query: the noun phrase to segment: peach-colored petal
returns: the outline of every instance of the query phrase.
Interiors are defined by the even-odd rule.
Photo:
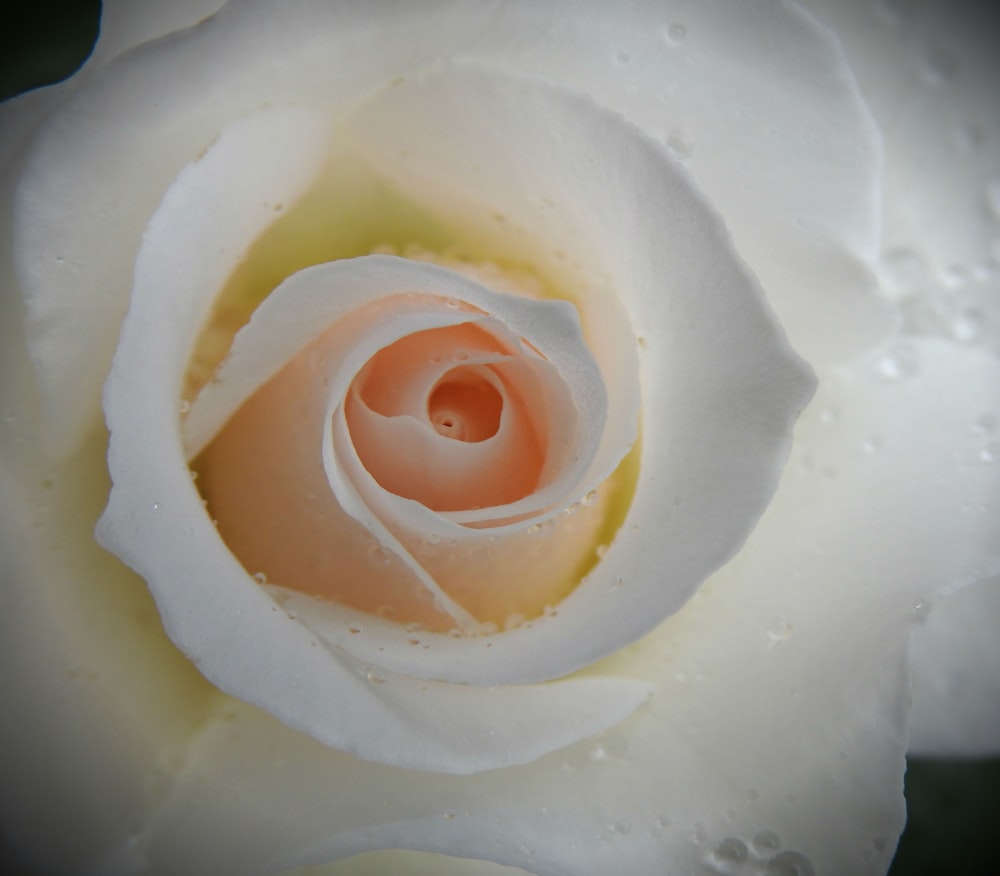
[[[294,320],[310,334],[333,319],[334,324],[303,349],[244,404],[198,458],[199,483],[222,535],[246,568],[283,587],[330,598],[362,610],[445,632],[453,628],[503,627],[511,617],[531,618],[562,599],[594,558],[595,539],[605,516],[596,506],[578,519],[552,518],[552,501],[565,509],[598,485],[579,478],[587,471],[602,436],[603,389],[600,375],[582,344],[579,328],[567,303],[500,296],[437,267],[377,256],[313,268],[296,275],[271,296],[239,338],[228,361],[191,410],[192,429],[214,408],[224,412],[236,403],[249,371],[267,374],[301,344],[302,336],[287,326]],[[463,369],[487,369],[508,398],[494,435],[476,443],[443,437],[432,425],[428,404],[440,382],[456,371],[456,355]],[[421,529],[406,524],[414,508],[428,514],[440,502],[473,515],[504,515],[508,504],[544,515],[498,529],[467,528],[435,513],[436,522]],[[531,536],[544,525],[549,531],[544,562],[538,562],[538,550],[517,550],[496,540]],[[364,394],[373,380],[368,399],[385,417],[354,397]],[[367,306],[350,309],[349,301],[375,295]],[[484,311],[502,313],[504,320],[488,317]],[[527,341],[516,332],[534,331]],[[569,385],[562,374],[576,372]]]

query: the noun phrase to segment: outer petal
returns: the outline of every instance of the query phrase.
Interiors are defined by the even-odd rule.
[[[171,179],[216,136],[227,121],[269,104],[305,103],[341,114],[362,95],[441,58],[466,57],[556,81],[589,94],[690,155],[691,171],[730,222],[738,246],[764,280],[794,342],[814,360],[867,345],[884,331],[885,315],[864,293],[864,271],[850,253],[869,255],[877,226],[872,193],[878,158],[878,143],[834,42],[807,18],[776,3],[687,2],[668,18],[659,5],[636,2],[623,6],[520,2],[337,4],[249,1],[230,5],[202,26],[152,43],[104,67],[39,133],[18,189],[18,277],[30,309],[32,351],[39,366],[48,420],[63,449],[73,446],[91,415],[125,307],[137,237]],[[744,116],[739,143],[732,140],[733,106]],[[817,186],[831,198],[816,201]],[[663,105],[648,100],[651,88]]]
[[[996,99],[1000,14],[993,4],[936,0],[921,3],[809,0],[805,4],[837,29],[885,141],[884,246],[878,267],[883,294],[899,302],[909,331],[1000,351],[1000,138],[1000,110]],[[1000,723],[996,711],[1000,698],[1000,637],[986,634],[986,627],[1000,625],[997,584],[984,582],[967,594],[933,606],[934,618],[914,634],[913,747],[919,754],[983,754],[1000,752]],[[984,395],[979,418],[970,426],[981,440],[984,457],[999,457],[996,398]]]
[[[129,49],[171,33],[195,26],[220,10],[227,0],[170,0],[166,2],[154,0],[102,0],[100,36],[88,66],[102,66]]]
[[[1000,558],[991,527],[999,471],[980,466],[977,443],[966,428],[985,393],[996,393],[1000,367],[974,352],[956,356],[945,344],[918,344],[921,372],[900,380],[884,380],[875,356],[837,373],[800,424],[802,444],[771,507],[741,554],[661,629],[600,667],[656,680],[658,692],[648,706],[604,736],[522,766],[466,779],[424,775],[369,765],[321,748],[246,707],[228,710],[202,733],[173,796],[146,834],[149,864],[185,874],[270,873],[381,847],[406,847],[488,858],[543,874],[739,872],[740,862],[769,861],[776,872],[883,874],[902,825],[902,772],[906,741],[906,652],[916,604],[941,581],[996,571]],[[871,522],[868,543],[860,542],[852,510],[861,507]],[[913,480],[914,466],[924,465],[925,478]]]

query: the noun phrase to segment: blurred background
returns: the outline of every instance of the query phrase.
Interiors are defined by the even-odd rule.
[[[1000,871],[1000,852],[991,835],[1000,823],[1000,759],[970,761],[911,759],[907,767],[906,784],[909,817],[890,876],[989,876]],[[98,34],[100,0],[38,0],[13,4],[0,14],[0,100],[68,77],[82,64]],[[0,872],[9,876],[35,876],[31,870],[16,860],[0,835]],[[822,874],[822,876],[849,876],[853,874]]]

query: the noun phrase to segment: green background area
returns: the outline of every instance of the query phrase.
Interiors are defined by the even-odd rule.
[[[990,835],[1000,821],[1000,806],[997,801],[1000,784],[1000,759],[967,762],[916,759],[910,761],[905,784],[910,816],[890,876],[985,876],[1000,871],[1000,851],[995,851]],[[86,57],[97,34],[100,3],[95,0],[48,0],[44,2],[24,3],[2,13],[4,23],[0,29],[0,99],[70,76]],[[0,873],[34,876],[29,869],[15,863],[12,853],[0,840]],[[823,876],[850,876],[854,874],[823,874]]]

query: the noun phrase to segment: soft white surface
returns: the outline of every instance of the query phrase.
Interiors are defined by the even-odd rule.
[[[644,711],[608,737],[521,768],[468,779],[421,776],[361,763],[322,748],[248,707],[227,703],[235,718],[210,723],[194,745],[178,791],[152,831],[152,860],[192,859],[192,871],[246,873],[238,856],[300,843],[316,857],[378,844],[361,797],[407,810],[385,841],[445,846],[457,853],[498,853],[531,869],[565,873],[551,851],[594,856],[570,872],[644,872],[660,873],[672,858],[694,868],[726,836],[750,837],[766,826],[831,873],[884,872],[899,826],[904,713],[902,648],[914,606],[939,585],[989,572],[991,482],[983,478],[981,420],[983,399],[997,397],[993,363],[947,348],[917,350],[918,379],[904,382],[920,402],[879,393],[888,422],[866,407],[857,420],[843,413],[871,388],[863,379],[844,381],[845,397],[810,410],[823,423],[845,423],[829,456],[804,442],[796,453],[809,477],[786,519],[762,529],[803,562],[760,560],[758,580],[787,585],[773,604],[743,580],[708,590],[670,623],[663,651],[653,637],[630,653],[638,662],[667,673],[654,713],[632,738]],[[54,290],[49,309],[37,308],[34,329],[89,339],[73,361],[44,356],[50,428],[71,448],[97,417],[96,399],[124,308],[136,243],[169,180],[216,137],[220,122],[294,91],[283,71],[260,63],[272,45],[282,59],[296,54],[336,100],[380,76],[350,75],[379,65],[370,48],[376,35],[399,73],[432,57],[450,40],[473,54],[502,41],[519,46],[515,66],[529,73],[555,67],[670,142],[705,186],[713,185],[699,158],[717,153],[725,174],[713,195],[739,236],[783,229],[758,255],[782,279],[772,254],[795,250],[796,233],[770,207],[813,190],[797,183],[776,194],[774,183],[832,174],[832,188],[861,209],[845,211],[843,228],[858,252],[874,244],[873,165],[862,171],[828,125],[850,133],[862,112],[831,48],[807,38],[800,53],[789,47],[810,28],[775,4],[705,3],[610,12],[595,26],[589,12],[545,4],[505,30],[497,5],[467,5],[432,35],[416,26],[430,5],[360,7],[382,19],[334,53],[321,44],[340,14],[333,4],[312,7],[317,18],[296,18],[300,3],[282,3],[280,19],[248,2],[228,16],[246,27],[224,39],[218,22],[123,60],[42,134],[18,198],[50,273],[20,270],[35,293]],[[90,514],[77,496],[47,485],[36,455],[43,430],[25,414],[32,395],[14,343],[3,346],[5,458],[16,460],[18,509],[3,507],[4,702],[19,704],[18,720],[7,722],[5,813],[24,845],[71,868],[119,839],[124,865],[143,870],[142,844],[126,841],[165,796],[181,765],[171,748],[202,715],[206,685],[170,689],[190,668],[162,641],[139,582],[92,548]],[[995,91],[972,104],[942,96],[943,125],[928,138],[920,99],[898,101],[914,111],[912,127],[890,142],[898,163],[930,142],[973,145],[962,165],[977,169],[955,194],[983,220],[965,236],[978,265],[995,237],[987,189],[997,152],[975,147],[992,138]],[[866,3],[853,51],[868,85],[908,79],[911,95],[937,24],[904,29],[914,40],[902,55],[886,50]],[[819,296],[809,303],[822,346],[863,348],[882,331],[851,296]],[[912,176],[896,175],[888,193],[943,233],[954,202],[923,201],[925,190],[953,191],[929,164]],[[790,294],[835,289],[857,262],[846,258],[843,271],[817,270],[808,280],[780,283]],[[312,803],[332,800],[360,832],[333,838]],[[860,368],[867,378],[909,374],[914,350]],[[777,128],[759,122],[788,88],[806,96]],[[71,472],[100,471],[104,445],[96,439],[68,461]],[[737,633],[738,648],[709,635],[721,662],[700,661],[704,630]],[[66,653],[100,670],[66,681]],[[79,233],[82,256],[63,269],[55,258]],[[578,835],[548,839],[550,825],[577,816]],[[587,64],[574,63],[552,47],[559,38],[577,45]],[[465,809],[480,811],[484,797],[494,807],[466,832]],[[49,570],[53,544],[63,545],[64,576]],[[733,683],[702,702],[698,693],[721,677]],[[142,661],[162,646],[162,677]],[[784,171],[802,160],[812,169],[785,181]],[[25,507],[38,510],[42,525],[23,526]],[[295,866],[299,852],[289,848],[274,867]],[[659,94],[691,116],[669,116]],[[32,674],[23,676],[18,659],[31,650]],[[103,488],[88,483],[83,493],[96,505]],[[827,491],[849,480],[841,505]],[[224,110],[223,93],[250,95]],[[134,759],[126,754],[127,726],[137,743]],[[828,0],[830,18],[852,5]],[[798,59],[794,75],[783,71],[788,52]],[[532,792],[560,795],[553,809]],[[753,571],[753,555],[729,568]],[[493,15],[485,35],[474,22]],[[88,179],[75,189],[79,166]],[[148,714],[149,727],[129,723]]]
[[[595,668],[654,681],[658,692],[643,709],[607,733],[524,766],[469,778],[425,775],[360,763],[307,741],[245,707],[226,707],[195,744],[174,795],[149,833],[149,862],[184,873],[269,873],[388,845],[487,857],[540,874],[696,873],[737,840],[749,847],[762,831],[776,831],[784,851],[804,853],[816,873],[878,874],[885,870],[903,819],[901,788],[908,695],[904,685],[908,633],[917,622],[914,605],[941,580],[967,578],[998,567],[991,514],[980,507],[996,492],[1000,470],[980,466],[977,442],[967,428],[984,394],[997,392],[1000,368],[979,352],[958,353],[942,342],[916,343],[920,371],[896,381],[883,378],[881,350],[831,374],[799,426],[799,441],[776,498],[742,552],[703,587],[685,608],[645,639]],[[865,536],[859,536],[857,508],[865,510]]]
[[[902,303],[906,332],[940,337],[1000,353],[1000,149],[1000,107],[996,91],[1000,67],[1000,10],[992,3],[888,0],[807,0],[806,5],[836,29],[885,141],[884,238],[878,269],[883,294]],[[995,581],[926,607],[933,619],[915,631],[912,743],[914,753],[929,755],[994,755],[1000,752],[1000,636],[987,631],[1000,628],[1000,608]],[[995,394],[983,394],[979,417],[972,425],[985,457],[1000,458],[997,442],[998,403]]]
[[[40,131],[19,180],[16,227],[18,280],[29,306],[29,348],[39,369],[51,450],[66,451],[96,417],[96,403],[131,288],[132,263],[142,229],[169,183],[193,157],[210,145],[224,123],[267,105],[305,104],[340,114],[396,78],[450,57],[468,58],[568,85],[619,111],[679,155],[726,219],[740,252],[753,265],[796,348],[815,363],[846,356],[876,340],[889,322],[888,312],[866,291],[867,273],[857,260],[875,251],[878,225],[879,142],[833,42],[799,14],[771,2],[679,2],[670,8],[518,3],[320,4],[297,0],[275,3],[251,1],[230,4],[204,24],[126,54],[99,70]]]

